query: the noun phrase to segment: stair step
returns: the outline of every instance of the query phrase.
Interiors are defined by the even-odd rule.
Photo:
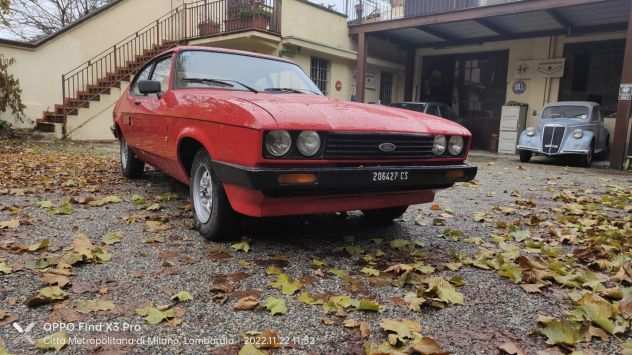
[[[66,98],[65,101],[64,99],[65,103],[64,105],[68,107],[85,108],[89,108],[90,104],[90,100],[86,100],[76,99]]]
[[[78,115],[78,108],[64,105],[60,105],[56,104],[55,107],[55,113],[65,115]]]
[[[37,120],[36,126],[36,130],[42,132],[48,132],[50,133],[55,132],[55,124],[41,120]]]
[[[43,113],[43,117],[44,121],[54,123],[65,123],[66,121],[66,116],[65,114],[61,114],[48,111],[47,111]]]

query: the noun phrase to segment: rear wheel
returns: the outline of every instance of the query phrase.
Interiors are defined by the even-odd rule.
[[[362,210],[363,214],[369,221],[371,223],[383,225],[384,224],[389,224],[393,222],[393,220],[402,217],[404,213],[405,213],[409,206],[402,206],[400,207],[386,208],[382,209],[366,210]]]
[[[531,160],[533,153],[529,151],[521,150],[520,152],[519,150],[520,160],[520,161],[524,163],[528,163]]]
[[[238,231],[238,221],[236,213],[233,211],[227,198],[222,184],[212,170],[210,157],[207,152],[203,150],[199,150],[196,154],[192,166],[191,173],[190,194],[193,207],[193,211],[195,227],[207,240],[214,241],[220,241],[230,239],[236,235]]]
[[[124,137],[121,135],[119,140],[120,148],[120,162],[122,174],[126,177],[130,179],[136,179],[142,177],[144,171],[145,163],[141,160],[136,157],[134,153],[130,149]]]

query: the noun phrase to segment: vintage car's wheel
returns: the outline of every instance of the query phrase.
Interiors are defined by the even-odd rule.
[[[361,210],[370,223],[379,224],[390,224],[393,220],[401,217],[405,213],[409,206],[400,206],[402,207],[397,207],[381,209],[369,210]]]
[[[531,151],[520,150],[522,151],[519,151],[520,159],[520,161],[524,163],[528,163],[531,159],[533,154]]]
[[[195,226],[202,236],[211,241],[218,241],[230,239],[236,235],[238,226],[236,213],[233,211],[227,198],[222,184],[212,170],[210,157],[206,151],[200,149],[195,156],[191,171],[191,176],[190,193],[193,206],[193,211]]]
[[[122,174],[126,177],[130,179],[136,179],[142,177],[144,171],[145,163],[137,158],[134,153],[130,149],[125,139],[122,135],[119,140],[120,148],[120,163]]]
[[[591,167],[593,161],[594,153],[594,144],[590,149],[587,154],[582,156],[581,159],[581,165],[584,167]]]

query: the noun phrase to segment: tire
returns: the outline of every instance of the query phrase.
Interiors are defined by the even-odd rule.
[[[364,216],[368,219],[370,223],[374,224],[383,225],[387,225],[392,223],[394,219],[400,218],[405,213],[409,206],[400,206],[402,207],[397,207],[381,209],[369,210],[362,210]]]
[[[606,161],[609,160],[610,146],[610,137],[608,136],[606,140],[605,146],[603,151],[599,154],[599,158],[602,160]]]
[[[136,157],[134,153],[130,150],[124,137],[123,138],[122,134],[119,140],[120,150],[120,163],[122,175],[129,179],[137,179],[143,176],[145,166],[144,162]]]
[[[589,151],[588,154],[582,156],[580,162],[581,166],[588,168],[592,166],[593,161],[594,157],[594,142],[593,142]]]
[[[531,151],[520,150],[519,153],[521,162],[526,163],[530,162],[531,159],[533,154]]]
[[[194,226],[204,238],[210,241],[223,241],[233,239],[238,233],[238,220],[237,215],[233,210],[228,200],[224,190],[223,185],[212,170],[210,157],[206,151],[202,149],[197,152],[194,158],[190,174],[191,178],[190,189],[190,197],[193,207]]]

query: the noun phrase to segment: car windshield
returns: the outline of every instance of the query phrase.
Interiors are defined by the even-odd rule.
[[[586,106],[579,106],[563,105],[561,106],[551,106],[544,109],[542,116],[543,119],[575,118],[584,119],[588,118],[589,110]]]
[[[391,105],[394,107],[401,108],[419,112],[425,112],[426,104],[422,103],[396,103]]]
[[[183,51],[178,57],[176,65],[176,75],[175,84],[176,88],[215,88],[259,92],[263,91],[277,94],[294,93],[323,95],[317,87],[298,66],[286,62],[239,54],[202,51]]]

